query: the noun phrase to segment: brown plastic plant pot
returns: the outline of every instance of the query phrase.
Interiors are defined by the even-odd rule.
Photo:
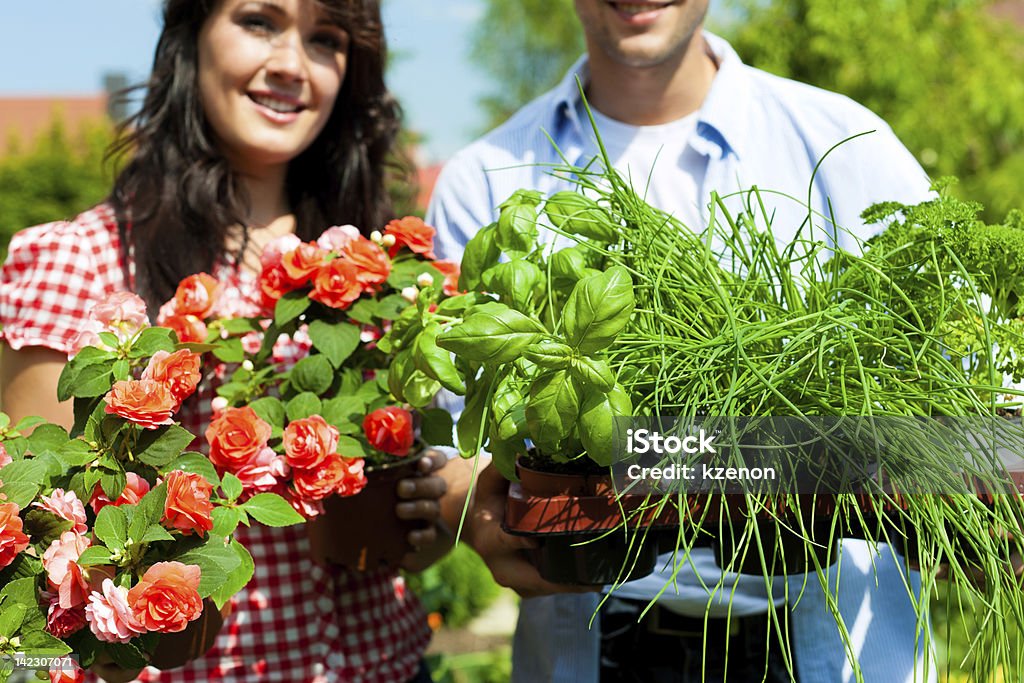
[[[839,561],[839,538],[834,538],[830,544],[831,520],[818,520],[805,524],[806,537],[801,535],[794,519],[782,526],[782,522],[758,520],[760,547],[757,539],[749,536],[741,539],[744,527],[740,526],[731,531],[727,530],[712,542],[716,562],[722,570],[760,576],[792,575],[813,572],[819,567],[825,568]]]
[[[628,536],[621,530],[605,533],[546,535],[538,537],[539,547],[531,551],[531,560],[541,577],[549,582],[570,585],[600,586],[645,577],[653,572],[657,563],[658,545],[654,537],[629,532]]]
[[[160,635],[156,648],[150,659],[150,665],[162,670],[175,669],[203,656],[212,648],[225,620],[231,612],[230,602],[220,611],[210,598],[203,600],[203,612],[197,619],[189,623],[183,631],[175,633],[165,633]]]
[[[397,517],[395,507],[400,501],[397,491],[398,481],[422,475],[417,467],[420,457],[418,453],[395,462],[366,467],[367,485],[359,494],[346,497],[333,496],[324,500],[324,513],[306,523],[312,558],[318,563],[340,566],[352,571],[366,572],[385,567],[396,569],[405,555],[413,550],[407,539],[411,531],[425,528],[426,522],[422,520],[404,520]]]

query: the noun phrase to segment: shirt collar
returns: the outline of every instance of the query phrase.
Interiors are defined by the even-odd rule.
[[[741,159],[747,148],[749,127],[745,124],[745,113],[750,110],[747,104],[752,96],[748,73],[742,61],[727,41],[709,32],[704,32],[704,36],[719,64],[719,69],[698,115],[697,137],[694,141],[694,147],[703,154],[723,157],[730,151]],[[567,124],[582,138],[584,130],[589,130],[589,122],[581,121],[577,113],[577,105],[581,98],[578,82],[585,84],[589,77],[587,58],[584,54],[577,60],[554,90],[555,102],[555,118],[553,130],[558,130]]]

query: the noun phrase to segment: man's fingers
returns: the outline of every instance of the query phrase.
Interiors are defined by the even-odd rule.
[[[397,492],[399,497],[405,499],[438,499],[442,497],[447,490],[447,485],[444,479],[438,476],[426,476],[422,477],[403,479],[398,483]]]
[[[440,516],[440,504],[435,500],[420,499],[415,501],[401,502],[396,505],[396,514],[400,519],[411,520],[419,519],[432,522],[437,520]]]

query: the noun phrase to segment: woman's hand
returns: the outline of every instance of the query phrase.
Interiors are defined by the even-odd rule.
[[[441,517],[441,499],[447,491],[446,481],[437,473],[447,465],[448,458],[443,452],[429,448],[417,463],[421,476],[403,479],[397,483],[398,497],[403,499],[396,507],[396,514],[402,520],[423,520],[427,524],[422,528],[411,531],[408,535],[408,541],[414,550],[406,555],[401,562],[402,568],[411,571],[421,571],[445,555],[453,545],[452,535]]]

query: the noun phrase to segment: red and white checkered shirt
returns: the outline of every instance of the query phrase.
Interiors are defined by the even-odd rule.
[[[309,543],[302,525],[277,530],[255,524],[251,528],[239,527],[236,537],[250,550],[256,566],[252,581],[233,599],[233,608],[211,652],[176,671],[145,670],[139,681],[170,683],[218,681],[402,683],[414,676],[431,634],[419,601],[405,590],[401,577],[386,571],[350,573],[319,566],[310,559]],[[111,207],[102,204],[69,222],[57,222],[23,230],[12,239],[8,258],[0,274],[0,335],[11,347],[42,346],[67,353],[86,320],[92,303],[128,287],[119,254],[116,223]],[[211,371],[179,414],[182,425],[201,436],[208,425],[216,378]],[[233,296],[256,301],[255,278],[229,266],[220,266],[214,274]]]

